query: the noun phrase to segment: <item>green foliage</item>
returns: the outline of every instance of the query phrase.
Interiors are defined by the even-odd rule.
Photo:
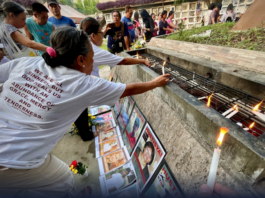
[[[76,167],[77,171],[78,169],[78,174],[82,175],[86,172],[86,168],[88,168],[88,166],[85,166],[82,162],[78,162],[78,163]]]
[[[96,4],[100,1],[98,0],[84,0],[84,2],[83,4],[81,0],[77,0],[76,4],[75,2],[74,4],[73,0],[59,0],[59,1],[61,4],[70,6],[74,8],[85,15],[95,14],[95,12],[99,12],[97,8],[96,9]]]
[[[265,32],[264,28],[257,27],[246,31],[232,32],[230,31],[235,24],[236,23],[225,23],[223,24],[217,24],[198,28],[194,28],[190,30],[183,31],[182,36],[178,33],[167,36],[166,39],[169,39],[196,43],[212,45],[230,47],[244,49],[259,51],[265,51]],[[189,37],[195,34],[199,34],[205,31],[211,29],[212,31],[210,37]]]

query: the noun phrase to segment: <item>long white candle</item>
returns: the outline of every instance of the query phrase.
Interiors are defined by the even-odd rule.
[[[214,149],[214,151],[212,160],[210,169],[208,177],[207,184],[213,192],[213,190],[214,186],[216,177],[217,170],[219,162],[221,150],[218,148],[216,149]]]
[[[165,74],[165,70],[163,65],[162,67],[162,72],[164,76]]]
[[[257,111],[252,111],[252,113],[256,115],[261,119],[264,121],[265,121],[265,114],[263,114]]]
[[[234,110],[233,112],[226,116],[227,119],[228,117],[228,119],[232,117],[239,112],[238,110]]]
[[[234,110],[234,108],[231,108],[229,109],[222,114],[224,116],[228,115],[228,114]]]
[[[198,100],[202,100],[203,99],[208,98],[208,96],[204,96],[204,97],[197,98]]]

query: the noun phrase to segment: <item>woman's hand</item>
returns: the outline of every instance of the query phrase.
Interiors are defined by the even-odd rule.
[[[169,82],[169,78],[170,74],[164,74],[166,75],[162,75],[158,77],[151,81],[152,84],[153,82],[155,87],[160,87],[165,85]]]
[[[149,67],[151,66],[151,64],[149,60],[145,60],[144,64]]]

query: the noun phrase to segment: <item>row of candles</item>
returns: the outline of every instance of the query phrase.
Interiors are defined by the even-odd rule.
[[[220,156],[221,152],[221,149],[219,148],[222,144],[223,139],[225,135],[229,130],[227,128],[223,127],[220,130],[220,134],[217,140],[217,147],[218,148],[214,149],[213,156],[211,163],[211,165],[207,181],[207,184],[213,192],[215,182],[216,178],[217,171],[219,163]],[[237,105],[234,105],[234,106],[223,113],[221,114],[224,116],[229,119],[230,118],[237,114],[239,111],[239,109]],[[263,120],[265,121],[265,115],[259,112],[259,108],[263,102],[263,99],[260,103],[255,106],[252,110],[252,112]],[[211,101],[211,99],[214,94],[213,92],[210,96],[205,96],[197,99],[201,100],[207,98],[208,98],[207,105],[207,107],[210,107]],[[254,127],[255,122],[254,122],[248,127],[242,128],[247,131]],[[163,76],[165,73],[165,67],[166,61],[164,61],[162,66],[162,70]],[[242,123],[237,123],[238,125],[242,127]],[[138,60],[139,56],[138,53],[137,53],[136,57]],[[146,58],[147,60],[149,59],[147,58]]]

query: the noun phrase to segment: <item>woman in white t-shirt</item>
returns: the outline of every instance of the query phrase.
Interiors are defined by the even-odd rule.
[[[164,75],[157,78],[150,82],[129,84],[113,83],[100,78],[96,78],[90,77],[93,67],[92,65],[94,52],[88,38],[87,34],[75,28],[69,27],[63,27],[54,31],[51,36],[51,44],[52,48],[48,48],[43,57],[27,57],[11,61],[0,66],[0,83],[4,83],[0,98],[0,178],[6,178],[0,180],[1,196],[5,197],[22,195],[25,197],[57,197],[70,196],[74,194],[73,190],[74,182],[72,174],[67,164],[49,154],[56,144],[63,136],[67,130],[80,114],[87,106],[94,106],[103,104],[112,105],[120,98],[131,95],[139,94],[166,84],[169,80],[169,75]]]
[[[91,75],[99,77],[99,66],[103,65],[107,65],[111,67],[112,68],[116,66],[117,65],[125,65],[144,64],[149,67],[150,66],[150,62],[148,60],[142,59],[125,58],[118,56],[115,55],[107,51],[100,48],[103,42],[103,33],[99,23],[97,20],[91,17],[87,17],[81,21],[80,28],[81,29],[85,31],[90,37],[90,39],[93,49],[94,53],[94,57],[93,70]],[[80,135],[83,140],[86,141],[90,140],[94,138],[94,136],[92,132],[89,133],[88,118],[88,113],[87,107],[78,118],[75,122],[75,124],[78,129]]]

